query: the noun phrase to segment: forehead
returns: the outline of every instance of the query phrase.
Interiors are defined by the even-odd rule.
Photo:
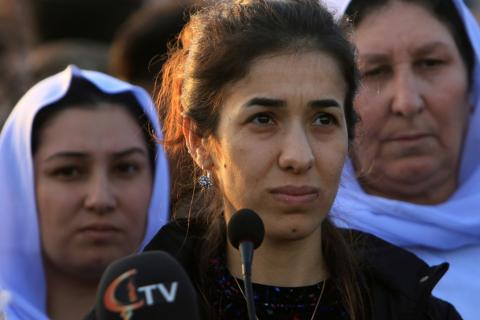
[[[273,55],[267,55],[259,57],[252,62],[245,77],[236,82],[227,89],[225,95],[227,98],[252,95],[272,95],[278,98],[287,99],[294,96],[303,95],[314,97],[339,94],[344,97],[346,90],[346,82],[336,60],[326,53],[319,51],[289,53],[290,52]]]
[[[101,150],[114,152],[118,149],[131,145],[146,145],[142,135],[141,129],[134,118],[124,107],[116,105],[103,105],[99,107],[77,107],[73,106],[61,111],[52,118],[41,131],[39,150],[50,151],[73,148],[89,150]]]
[[[425,43],[432,42],[440,42],[450,47],[455,46],[454,39],[446,25],[435,17],[425,6],[413,3],[400,1],[392,1],[386,5],[378,8],[369,13],[356,28],[353,38],[361,54],[367,50],[373,50],[377,51],[388,50],[398,48],[415,49],[416,46],[421,46]]]

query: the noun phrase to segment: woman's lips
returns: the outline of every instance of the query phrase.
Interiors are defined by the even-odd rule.
[[[308,186],[283,186],[281,187],[273,188],[269,190],[275,199],[286,204],[291,205],[304,205],[312,202],[316,200],[319,196],[319,189],[314,187]]]
[[[405,132],[403,133],[398,133],[387,136],[385,139],[382,140],[389,142],[387,141],[414,141],[432,137],[431,133],[419,132]]]
[[[410,141],[417,140],[429,137],[428,135],[410,135],[408,136],[400,136],[390,139],[391,140],[403,140]]]
[[[393,143],[402,145],[406,147],[413,146],[426,143],[433,137],[431,134],[417,133],[419,134],[400,134],[394,135],[383,140],[383,143]]]
[[[112,225],[106,224],[92,224],[83,227],[79,229],[79,233],[84,237],[98,241],[106,241],[110,239],[120,233],[120,229]]]

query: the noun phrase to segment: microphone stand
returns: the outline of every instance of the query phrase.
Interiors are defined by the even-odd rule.
[[[251,279],[252,264],[254,247],[253,248],[253,243],[249,241],[245,241],[240,243],[239,248],[240,253],[242,262],[242,272],[244,284],[245,293],[245,297],[247,305],[248,315],[249,320],[256,320],[256,313],[254,300],[253,289]]]

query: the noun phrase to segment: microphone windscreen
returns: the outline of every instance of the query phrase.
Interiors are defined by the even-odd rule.
[[[233,214],[233,215],[228,223],[227,229],[228,237],[230,242],[234,247],[238,249],[240,243],[245,241],[249,241],[253,243],[254,249],[258,248],[262,242],[264,237],[264,226],[263,222],[256,212],[250,209],[242,209]]]
[[[150,251],[120,259],[112,263],[105,271],[101,279],[97,295],[97,303],[95,309],[97,320],[123,320],[128,319],[132,320],[155,319],[199,319],[199,314],[195,290],[182,266],[171,256],[165,252],[159,251]]]

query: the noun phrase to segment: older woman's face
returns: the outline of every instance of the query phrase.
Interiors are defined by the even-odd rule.
[[[219,126],[212,145],[213,170],[224,196],[225,212],[227,219],[238,209],[250,208],[258,212],[265,224],[267,237],[290,239],[306,237],[318,231],[322,221],[329,211],[337,191],[340,175],[348,149],[348,140],[343,106],[346,93],[346,85],[335,60],[326,54],[315,52],[278,55],[261,58],[254,61],[246,77],[228,88],[221,111]]]
[[[373,12],[360,23],[354,34],[354,41],[359,51],[359,64],[363,82],[355,106],[362,120],[358,127],[354,158],[356,168],[364,177],[363,184],[367,192],[397,199],[419,203],[438,203],[447,199],[455,189],[463,139],[467,126],[469,110],[467,71],[453,38],[447,27],[434,17],[424,8],[415,4],[393,1],[392,3]]]
[[[67,273],[84,275],[98,276],[111,261],[135,251],[143,238],[152,188],[152,172],[146,143],[140,128],[132,117],[123,108],[116,106],[107,106],[97,109],[72,108],[61,112],[42,130],[39,148],[34,157],[35,184],[44,258],[46,262]]]

